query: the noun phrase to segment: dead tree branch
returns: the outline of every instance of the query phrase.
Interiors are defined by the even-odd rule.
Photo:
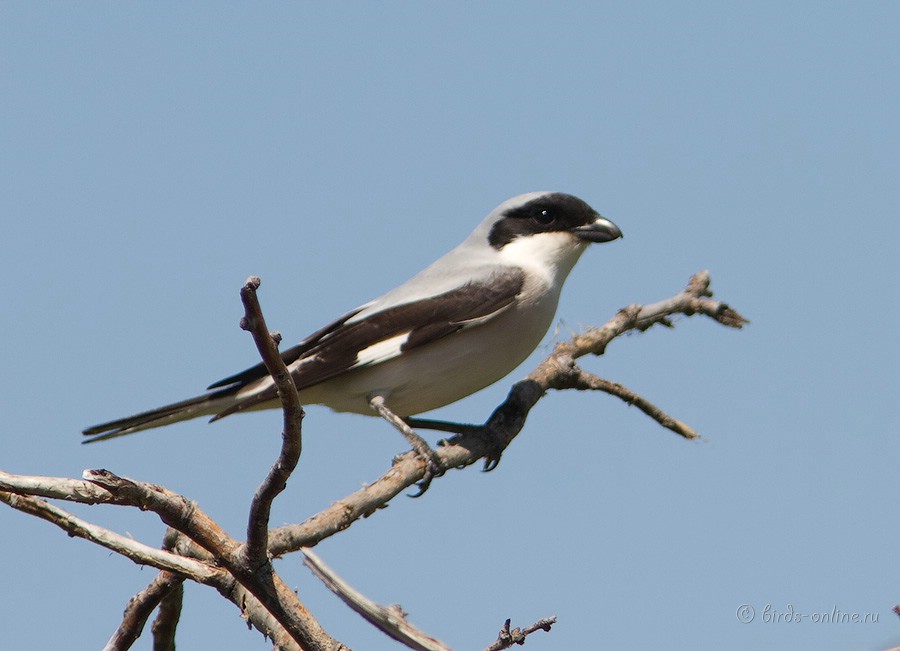
[[[283,417],[282,446],[279,457],[258,489],[251,504],[247,532],[247,540],[244,550],[245,560],[250,566],[259,567],[269,563],[267,550],[269,518],[273,501],[286,486],[286,482],[296,467],[302,451],[301,425],[304,414],[294,382],[278,350],[281,337],[278,333],[269,334],[256,293],[261,281],[255,276],[248,279],[241,291],[241,297],[245,310],[245,315],[241,321],[241,328],[251,333],[260,355],[275,384],[282,405]]]
[[[551,630],[552,625],[556,623],[557,619],[555,616],[542,619],[522,629],[518,628],[510,629],[511,620],[507,619],[501,629],[497,640],[483,651],[500,651],[510,648],[514,645],[524,645],[527,636],[539,630],[547,632]]]
[[[233,539],[195,503],[163,487],[122,477],[105,470],[85,470],[82,480],[53,477],[21,476],[0,471],[0,500],[18,510],[45,519],[72,535],[99,544],[136,562],[161,570],[150,584],[130,600],[121,624],[105,648],[126,650],[140,634],[152,610],[161,609],[153,630],[160,648],[171,648],[180,611],[181,585],[186,578],[210,586],[238,606],[248,622],[273,641],[276,648],[318,651],[347,649],[327,635],[273,569],[270,559],[313,545],[373,513],[426,475],[426,462],[413,451],[400,456],[382,477],[299,524],[269,529],[270,507],[296,467],[302,448],[300,427],[303,415],[295,387],[278,352],[279,335],[269,334],[256,296],[259,280],[251,277],[241,291],[246,313],[241,326],[251,331],[262,358],[277,387],[283,407],[284,423],[280,455],[257,491],[249,509],[246,544]],[[629,331],[644,331],[656,324],[672,327],[672,316],[702,314],[727,327],[740,328],[747,320],[725,304],[711,299],[709,273],[701,272],[692,277],[688,287],[671,298],[650,305],[625,307],[601,328],[592,328],[561,343],[525,379],[513,385],[507,397],[482,426],[408,419],[410,425],[455,433],[434,454],[441,468],[462,468],[485,458],[485,470],[495,468],[503,451],[520,432],[531,409],[549,389],[598,390],[614,395],[688,440],[698,437],[696,432],[633,391],[580,369],[575,361],[586,354],[602,355],[611,341]],[[52,504],[47,499],[90,504],[112,504],[154,512],[172,530],[160,550],[87,522]],[[510,629],[508,621],[491,650],[522,643],[530,632],[548,629],[555,619],[550,617],[524,629]],[[371,617],[384,622],[397,614],[375,604]],[[422,634],[419,649],[442,649],[441,644]],[[338,590],[344,599],[349,592],[346,585]]]
[[[486,458],[485,470],[495,468],[503,451],[520,432],[531,409],[550,389],[588,389],[605,391],[635,405],[663,426],[688,439],[697,438],[698,434],[688,425],[672,417],[646,399],[618,384],[595,376],[578,367],[575,360],[588,354],[602,355],[611,341],[630,331],[645,331],[657,323],[671,327],[672,316],[702,314],[729,328],[741,328],[747,321],[737,312],[724,303],[712,300],[709,272],[703,271],[693,276],[686,288],[671,298],[645,306],[633,305],[622,309],[602,327],[590,329],[556,345],[552,353],[523,380],[513,385],[507,397],[482,426],[407,418],[410,425],[457,433],[434,452],[443,468],[463,468]],[[347,496],[301,523],[276,528],[270,531],[270,555],[277,557],[317,543],[345,529],[358,519],[374,513],[396,496],[421,480],[426,473],[425,462],[413,452],[399,457],[388,471],[374,482]]]
[[[417,651],[450,651],[449,647],[416,628],[406,620],[406,614],[399,605],[383,606],[371,600],[351,586],[339,576],[310,549],[303,549],[304,564],[333,592],[353,610],[390,637]]]
[[[254,625],[268,637],[279,638],[279,632],[265,614],[247,608],[246,594],[239,600],[230,596],[238,583],[258,600],[266,614],[270,614],[298,645],[306,649],[333,649],[337,643],[326,634],[299,601],[296,595],[277,575],[263,574],[243,563],[243,546],[229,536],[198,507],[183,497],[161,487],[120,477],[104,470],[84,471],[89,482],[107,491],[105,499],[100,491],[85,490],[79,481],[65,479],[25,477],[20,483],[18,476],[0,472],[0,500],[17,509],[50,521],[73,535],[95,542],[127,557],[139,564],[173,572],[201,583],[212,585],[247,613]],[[136,507],[156,513],[164,523],[184,534],[212,556],[219,567],[150,547],[86,522],[36,497],[18,494],[22,489],[20,485],[60,495],[60,486],[72,486],[75,490],[67,496],[70,501],[89,503],[105,503]]]
[[[146,588],[137,594],[129,601],[124,613],[122,621],[104,648],[105,650],[122,649],[130,648],[140,635],[143,630],[147,620],[160,603],[171,595],[177,592],[179,603],[183,584],[183,579],[177,575],[163,570],[159,572]],[[177,621],[170,626],[173,635]],[[155,637],[157,628],[154,622],[153,631]],[[161,608],[157,622],[164,612]],[[171,619],[170,613],[166,619]],[[166,635],[167,639],[171,636]]]
[[[0,500],[15,509],[43,519],[61,528],[70,536],[82,538],[106,548],[142,565],[150,565],[166,571],[175,572],[201,583],[208,583],[216,573],[216,569],[195,560],[179,556],[144,544],[88,522],[37,497],[1,490]],[[11,488],[15,485],[7,483]]]
[[[158,614],[151,627],[151,631],[154,639],[154,651],[176,651],[175,636],[178,623],[181,615],[184,591],[182,582],[173,582],[170,589],[166,591],[160,602]]]
[[[120,477],[106,470],[84,471],[85,482],[56,478],[18,477],[4,473],[0,476],[0,492],[0,498],[16,508],[51,521],[69,532],[108,547],[138,562],[202,582],[213,584],[245,612],[248,600],[246,595],[235,601],[235,583],[247,590],[277,623],[274,627],[266,615],[248,614],[266,636],[279,639],[285,631],[297,646],[311,650],[336,649],[341,645],[327,635],[294,594],[273,571],[267,552],[268,522],[272,501],[283,489],[299,458],[301,448],[300,427],[302,412],[296,391],[277,349],[277,343],[267,330],[255,293],[260,281],[250,278],[241,293],[246,313],[241,326],[251,331],[265,363],[272,373],[284,406],[284,428],[281,454],[254,497],[248,520],[248,543],[241,544],[229,536],[199,508],[185,498],[161,487]],[[76,518],[35,495],[89,503],[102,502],[136,507],[155,512],[166,525],[182,533],[213,558],[214,566],[140,544]],[[133,640],[136,625],[146,623],[141,604],[160,603],[166,595],[172,594],[170,577],[162,577],[139,595],[138,609],[126,613],[126,620],[110,641],[108,648],[126,648]]]

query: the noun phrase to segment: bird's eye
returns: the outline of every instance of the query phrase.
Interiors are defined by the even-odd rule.
[[[532,215],[532,219],[537,223],[544,226],[551,224],[555,218],[553,214],[549,210],[543,209],[536,212]]]

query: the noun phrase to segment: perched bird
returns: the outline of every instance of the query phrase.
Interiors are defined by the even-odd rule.
[[[304,404],[323,404],[336,411],[375,415],[376,402],[402,418],[450,404],[501,379],[527,358],[545,335],[553,319],[565,279],[590,242],[608,242],[622,236],[619,228],[577,197],[559,192],[534,192],[514,197],[497,206],[460,245],[395,289],[337,319],[282,354]],[[213,421],[240,411],[280,407],[275,388],[263,364],[211,384],[206,394],[88,428],[83,431],[91,443],[210,414]]]

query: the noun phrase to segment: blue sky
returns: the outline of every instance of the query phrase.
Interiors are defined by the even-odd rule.
[[[5,278],[0,349],[4,471],[69,476],[100,467],[182,491],[239,536],[250,497],[278,451],[280,418],[275,412],[184,424],[97,446],[79,446],[83,426],[195,394],[210,382],[257,362],[250,337],[238,328],[240,284],[251,273],[262,277],[261,299],[270,325],[294,342],[348,309],[389,289],[459,242],[496,203],[527,190],[558,189],[581,196],[622,228],[626,239],[589,250],[569,279],[548,344],[507,380],[435,414],[462,421],[481,421],[559,336],[607,320],[620,306],[672,296],[699,269],[711,270],[714,291],[753,321],[739,333],[696,318],[620,340],[584,367],[635,389],[702,433],[706,441],[688,444],[607,395],[555,393],[541,402],[495,472],[452,471],[421,500],[402,499],[316,549],[332,567],[374,600],[404,605],[412,621],[457,649],[484,648],[507,616],[520,626],[555,613],[558,626],[528,641],[528,648],[883,649],[900,644],[897,508],[898,412],[898,226],[900,154],[900,5],[889,2],[349,4],[168,3],[82,4],[6,2],[0,5],[0,211],[4,223],[0,254]],[[99,648],[115,628],[126,601],[155,574],[9,509],[0,509],[0,647]],[[304,457],[273,513],[273,525],[298,521],[380,475],[403,446],[398,435],[380,421],[311,407],[305,422]],[[269,647],[210,589],[191,586],[178,635],[181,648],[264,649]],[[294,555],[276,565],[331,634],[357,649],[397,649],[319,586]],[[164,530],[152,515],[94,506],[74,512],[153,544]],[[823,624],[812,616],[833,611],[878,615],[878,623]],[[798,623],[762,621],[766,607],[808,616]],[[758,613],[748,625],[735,616],[745,603]]]

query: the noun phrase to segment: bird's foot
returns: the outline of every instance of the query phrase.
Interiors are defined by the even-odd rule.
[[[395,414],[386,406],[383,396],[375,395],[370,400],[370,406],[383,418],[396,428],[404,437],[411,446],[416,454],[423,460],[425,465],[423,477],[416,485],[418,492],[409,496],[418,498],[427,491],[433,479],[444,474],[446,469],[437,454],[420,435],[415,432],[403,419]]]
[[[506,445],[502,443],[501,439],[489,421],[482,425],[415,418],[404,418],[405,423],[411,427],[447,432],[456,434],[460,437],[471,437],[479,439],[485,447],[483,472],[489,472],[495,469],[498,465]],[[455,442],[456,436],[450,442]]]

